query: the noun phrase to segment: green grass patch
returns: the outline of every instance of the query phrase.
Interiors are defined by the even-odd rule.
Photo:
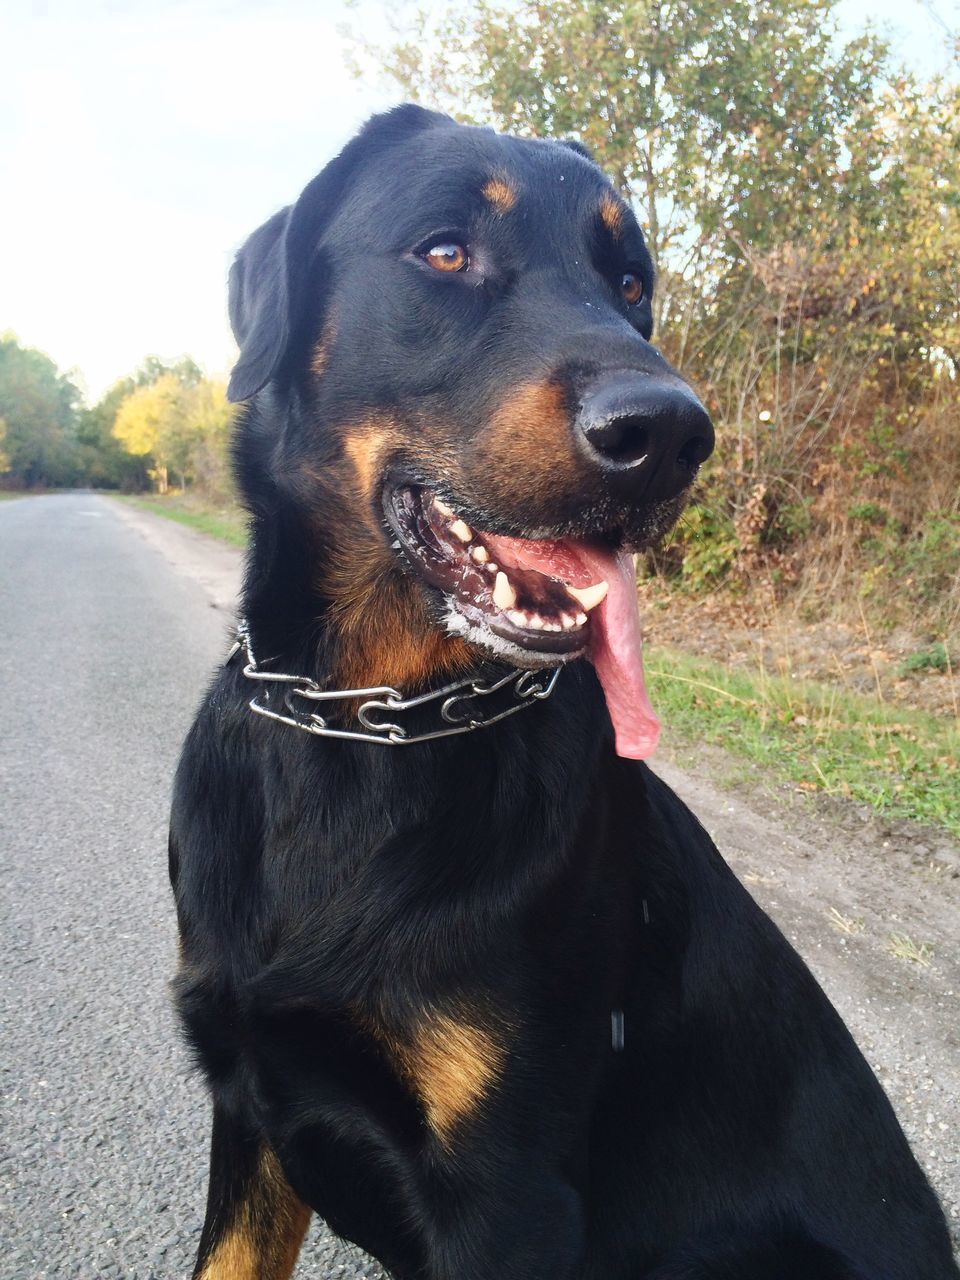
[[[941,641],[930,646],[916,651],[903,660],[899,665],[898,670],[900,674],[921,671],[937,671],[943,673],[950,673],[953,664],[945,646]]]
[[[841,796],[868,805],[883,814],[940,826],[960,838],[960,726],[956,721],[892,705],[829,686],[774,677],[762,672],[740,672],[666,648],[649,648],[646,668],[652,699],[669,730],[686,744],[707,741],[765,767],[772,775],[806,790]]]
[[[117,495],[123,501],[150,511],[238,547],[244,547],[247,542],[247,516],[236,504],[217,505],[206,502],[195,495],[173,495]]]

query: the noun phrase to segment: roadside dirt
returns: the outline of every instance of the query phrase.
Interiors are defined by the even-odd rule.
[[[922,662],[936,639],[904,625],[881,636],[864,619],[855,625],[835,619],[808,620],[797,610],[772,610],[760,592],[755,599],[718,596],[714,598],[664,597],[661,583],[642,584],[645,632],[650,641],[680,648],[754,675],[761,671],[768,675],[830,683],[854,693],[880,697],[884,701],[960,719],[960,636],[949,637],[945,650],[951,665],[943,671],[925,665],[910,671],[909,662]]]
[[[225,612],[231,619],[235,615],[242,576],[243,554],[239,549],[177,523],[121,501],[114,501],[114,509],[138,535],[157,549],[176,570],[200,584],[207,594],[211,607]]]
[[[893,1102],[910,1142],[943,1200],[956,1242],[960,1239],[960,846],[944,834],[901,821],[884,821],[867,808],[768,781],[754,768],[713,749],[671,741],[669,723],[653,766],[695,811],[738,876],[802,955],[846,1021]],[[132,531],[157,546],[173,566],[205,587],[211,605],[233,618],[243,556],[239,551],[153,514],[116,503]],[[655,635],[701,653],[710,651],[689,629],[668,637],[666,627],[654,616]],[[796,659],[792,669],[810,675]]]

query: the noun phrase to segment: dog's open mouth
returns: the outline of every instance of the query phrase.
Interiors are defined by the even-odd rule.
[[[541,667],[588,656],[598,672],[615,729],[618,754],[644,759],[655,747],[659,728],[644,687],[640,630],[632,555],[600,544],[572,538],[536,541],[479,531],[429,488],[402,481],[384,490],[384,511],[391,530],[416,573],[443,596],[446,607],[445,623],[450,631],[521,667]]]

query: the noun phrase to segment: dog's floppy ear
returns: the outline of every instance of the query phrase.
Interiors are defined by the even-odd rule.
[[[230,401],[243,401],[256,393],[277,373],[303,315],[306,283],[320,238],[360,161],[414,133],[441,125],[455,126],[449,117],[409,103],[370,119],[357,136],[307,186],[295,205],[276,214],[248,238],[238,253],[229,275],[229,318],[241,351],[227,387]]]
[[[228,398],[232,401],[244,400],[262,386],[278,363],[287,342],[285,269],[283,263],[283,235],[291,210],[290,206],[275,215],[250,236],[238,253],[229,273],[228,304],[230,323],[241,352],[228,386]]]

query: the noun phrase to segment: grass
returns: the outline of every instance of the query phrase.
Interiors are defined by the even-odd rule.
[[[703,741],[714,743],[804,790],[838,796],[868,805],[883,815],[937,825],[960,837],[960,724],[955,720],[885,704],[877,698],[850,693],[832,686],[730,669],[671,648],[649,648],[647,670],[651,696],[670,736],[678,737],[683,745]]]
[[[170,495],[116,495],[126,502],[143,508],[238,547],[245,547],[247,540],[246,517],[242,510],[234,504],[214,505],[190,494]]]
[[[940,641],[930,646],[916,651],[900,662],[898,670],[901,675],[911,672],[934,670],[943,673],[951,674],[951,660],[945,645]]]
[[[827,918],[832,927],[842,934],[853,936],[864,932],[865,926],[862,917],[848,916],[832,906],[827,914]]]
[[[928,967],[934,954],[934,950],[929,944],[922,942],[916,943],[907,934],[893,933],[890,937],[888,948],[891,954],[900,959],[915,963],[923,967]]]

